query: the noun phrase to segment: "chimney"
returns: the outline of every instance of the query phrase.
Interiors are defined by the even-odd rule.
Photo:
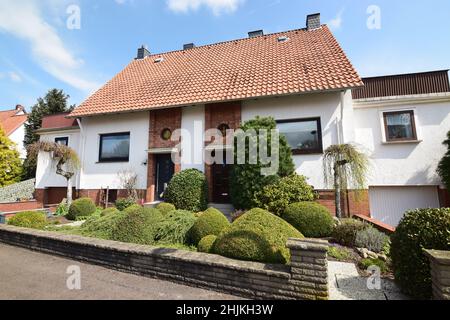
[[[194,43],[190,43],[188,44],[184,44],[183,46],[183,50],[187,50],[195,48],[195,44]]]
[[[25,113],[25,109],[22,105],[18,104],[15,109],[16,111]]]
[[[255,30],[257,31],[252,31],[248,33],[249,38],[253,38],[257,37],[262,36],[264,35],[264,31],[262,30]]]
[[[138,60],[143,59],[151,55],[150,51],[146,48],[148,47],[144,45],[143,44],[141,48],[138,48],[137,57]]]
[[[317,14],[312,14],[307,16],[307,20],[306,24],[307,28],[308,31],[320,28],[321,24],[320,17],[320,13],[315,13]]]

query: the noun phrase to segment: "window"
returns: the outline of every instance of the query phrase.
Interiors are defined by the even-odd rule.
[[[130,140],[130,132],[126,133],[122,133],[108,134],[100,135],[100,143],[99,162],[129,162]]]
[[[276,122],[280,133],[285,135],[294,155],[307,154],[323,153],[321,125],[320,118],[314,118],[310,119],[284,120]]]
[[[408,111],[388,112],[384,113],[384,120],[386,136],[386,142],[407,141],[413,141],[417,140],[416,128],[415,124],[414,115],[414,111]]]
[[[62,145],[68,146],[69,142],[69,138],[67,137],[57,137],[59,138],[55,138],[55,143]]]

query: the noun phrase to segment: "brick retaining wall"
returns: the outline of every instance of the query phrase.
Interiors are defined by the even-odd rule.
[[[450,300],[450,251],[425,250],[425,254],[429,257],[431,266],[431,271],[433,290],[433,295],[434,299],[439,300]]]
[[[215,290],[253,299],[286,299],[321,300],[328,299],[327,254],[328,244],[326,241],[290,239],[287,245],[291,250],[292,258],[292,266],[276,265],[239,261],[215,255],[129,244],[35,230],[26,229],[10,226],[0,225],[0,242],[96,264],[118,270],[161,279],[169,280],[193,286]]]
[[[6,213],[10,213],[22,211],[34,210],[43,209],[43,204],[35,200],[32,200],[28,201],[16,202],[4,203],[0,203],[0,212]]]

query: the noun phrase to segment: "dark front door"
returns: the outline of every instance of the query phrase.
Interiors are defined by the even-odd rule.
[[[162,155],[156,155],[156,186],[155,188],[156,192],[155,199],[158,201],[162,200],[162,196],[168,184],[172,178],[174,174],[174,164],[170,154],[166,154]]]
[[[226,155],[224,155],[224,164],[216,164],[212,165],[213,195],[213,202],[220,204],[226,204],[231,202],[230,193],[230,174],[231,166],[226,163]]]

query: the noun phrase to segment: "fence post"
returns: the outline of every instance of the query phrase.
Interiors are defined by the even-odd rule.
[[[431,271],[433,292],[433,296],[435,300],[450,300],[450,251],[425,250],[425,254],[430,260]]]

